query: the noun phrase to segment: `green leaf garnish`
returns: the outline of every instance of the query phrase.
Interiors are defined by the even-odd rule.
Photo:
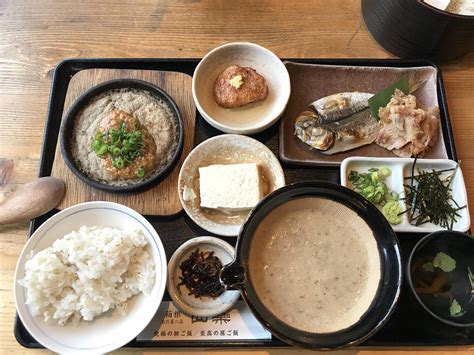
[[[377,121],[380,120],[378,113],[380,107],[384,107],[390,102],[391,98],[395,91],[395,89],[399,89],[405,93],[403,94],[409,94],[409,75],[404,75],[401,79],[396,82],[373,96],[368,100],[369,107],[371,111],[372,115]]]
[[[427,262],[422,265],[423,270],[427,272],[434,272],[434,267],[433,262],[429,261],[431,262]]]
[[[459,317],[465,314],[466,313],[462,308],[456,299],[453,299],[449,309],[451,317]]]
[[[440,268],[441,270],[445,272],[449,272],[453,271],[456,267],[456,261],[451,257],[443,252],[439,252],[435,257],[433,261],[433,266],[436,267]]]

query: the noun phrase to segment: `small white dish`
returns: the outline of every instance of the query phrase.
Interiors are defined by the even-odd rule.
[[[178,182],[178,192],[181,203],[185,211],[194,222],[204,229],[215,234],[225,236],[237,236],[241,226],[251,210],[229,213],[200,207],[199,172],[198,168],[215,164],[257,163],[261,172],[262,184],[266,195],[285,185],[285,177],[280,163],[271,150],[262,143],[252,138],[240,135],[225,134],[213,137],[203,142],[193,149],[183,163],[180,172]]]
[[[290,96],[290,79],[287,69],[280,59],[271,51],[254,43],[242,42],[224,44],[212,50],[199,62],[193,75],[192,86],[192,95],[197,108],[204,119],[212,126],[226,133],[253,134],[260,132],[274,124],[284,112]],[[231,65],[239,65],[243,67],[251,67],[266,79],[268,90],[268,96],[264,101],[253,103],[242,107],[229,109],[221,107],[214,101],[213,94],[214,83],[219,74]]]
[[[59,212],[42,224],[33,234],[24,247],[17,264],[14,279],[14,297],[18,314],[27,331],[40,343],[47,348],[58,353],[77,354],[106,353],[121,347],[136,337],[146,326],[151,320],[157,311],[162,299],[166,285],[167,269],[166,255],[161,240],[152,225],[142,215],[127,207],[116,203],[95,201],[74,205]],[[135,228],[141,229],[149,242],[149,250],[156,264],[156,280],[151,294],[147,296],[140,294],[132,298],[127,304],[127,310],[125,315],[121,315],[117,310],[112,310],[90,322],[81,320],[76,326],[68,322],[65,326],[52,325],[45,323],[41,316],[33,317],[30,313],[26,304],[26,289],[18,284],[18,280],[23,279],[25,271],[24,267],[31,254],[35,254],[52,245],[54,241],[84,225],[89,226],[112,227],[123,229]]]
[[[367,172],[369,168],[376,167],[374,168],[386,167],[391,168],[392,175],[385,180],[388,187],[398,193],[401,197],[405,197],[405,191],[404,184],[409,184],[409,178],[412,174],[411,171],[414,160],[413,158],[379,158],[357,157],[351,157],[343,160],[340,167],[341,185],[352,188],[351,182],[347,180],[348,174],[353,170],[360,172]],[[468,208],[467,193],[461,168],[459,167],[452,184],[452,195],[455,201],[461,206],[467,206],[458,212],[461,216],[453,226],[453,230],[463,232],[469,231],[470,225],[470,217]],[[409,223],[407,214],[405,213],[401,224],[391,226],[397,232],[428,233],[446,229],[432,223],[426,223],[419,226],[415,226]],[[415,170],[415,175],[417,169],[430,171],[433,169],[437,170],[450,169],[455,167],[457,162],[447,159],[417,159]],[[403,200],[401,200],[402,209],[406,211],[406,206]]]
[[[168,292],[176,307],[188,315],[203,317],[212,317],[221,314],[231,308],[240,297],[240,291],[225,291],[219,296],[215,298],[209,297],[205,297],[197,298],[193,295],[189,295],[186,286],[178,287],[182,273],[179,265],[190,256],[198,247],[200,251],[206,252],[211,251],[220,259],[223,267],[234,259],[234,248],[226,242],[218,238],[205,236],[203,237],[197,237],[187,241],[178,248],[170,259],[168,266],[168,281],[167,286]]]

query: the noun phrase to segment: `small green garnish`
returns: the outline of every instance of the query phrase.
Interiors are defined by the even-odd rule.
[[[97,132],[92,144],[92,148],[97,155],[103,157],[107,154],[112,158],[112,166],[118,169],[122,169],[130,164],[140,155],[141,151],[144,147],[142,133],[139,129],[128,130],[125,122],[121,122],[119,129],[111,128],[104,133]]]
[[[120,169],[124,168],[125,164],[122,158],[120,157],[116,158],[112,158],[112,166],[118,169]]]
[[[399,89],[408,95],[410,90],[409,89],[409,79],[408,75],[404,75],[402,78],[390,86],[386,88],[380,92],[371,97],[368,101],[369,107],[371,111],[372,115],[377,121],[380,119],[378,115],[379,109],[381,107],[385,107],[390,101],[396,89]]]
[[[434,272],[434,267],[433,262],[430,261],[425,263],[422,266],[423,270],[427,272]]]
[[[474,275],[473,275],[471,270],[469,266],[468,268],[468,278],[470,282],[471,286],[471,293],[474,289]]]
[[[443,252],[438,252],[434,259],[433,260],[433,266],[436,267],[440,268],[441,270],[445,272],[449,272],[453,271],[456,267],[456,261],[451,257]]]
[[[140,177],[144,177],[145,173],[145,170],[143,166],[140,166],[138,170],[137,171],[137,176]]]
[[[402,208],[398,201],[399,197],[398,193],[390,189],[385,183],[385,179],[391,175],[391,170],[387,167],[382,167],[380,168],[369,168],[367,173],[359,173],[356,171],[351,171],[348,176],[348,180],[352,183],[354,191],[358,192],[368,200],[382,209],[382,212],[391,224],[400,224],[404,218],[401,216]]]
[[[351,171],[348,176],[348,180],[352,183],[354,191],[359,193],[372,203],[383,206],[388,201],[398,199],[398,195],[394,195],[392,190],[389,189],[385,183],[385,178],[391,174],[390,168],[370,168],[367,173],[360,173],[356,171]]]
[[[380,169],[380,173],[383,177],[387,177],[391,176],[391,170],[387,167],[381,167]]]
[[[385,203],[385,204],[382,208],[382,212],[383,214],[391,224],[396,225],[400,224],[403,220],[403,216],[401,215],[402,209],[401,205],[400,205],[399,201],[389,201]]]
[[[97,132],[94,140],[92,144],[92,147],[96,154],[100,156],[105,154],[107,151],[107,145],[104,143],[102,134],[99,132]]]
[[[81,167],[81,161],[79,159],[75,159],[74,162],[76,166],[76,167],[80,169]]]
[[[451,317],[459,317],[465,314],[465,312],[462,308],[459,303],[456,299],[453,299],[450,306],[450,309],[449,309]]]

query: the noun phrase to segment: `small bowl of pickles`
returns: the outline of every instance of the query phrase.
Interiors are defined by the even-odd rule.
[[[440,321],[453,326],[464,327],[474,327],[474,257],[474,239],[470,234],[454,231],[438,231],[423,237],[415,246],[410,254],[406,270],[408,283],[415,297],[422,307],[432,316]]]

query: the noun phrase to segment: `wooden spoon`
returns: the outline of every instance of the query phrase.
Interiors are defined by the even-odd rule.
[[[62,199],[65,192],[65,184],[63,180],[53,177],[42,177],[21,187],[6,198],[0,205],[0,225],[24,222],[39,216],[53,209]]]

